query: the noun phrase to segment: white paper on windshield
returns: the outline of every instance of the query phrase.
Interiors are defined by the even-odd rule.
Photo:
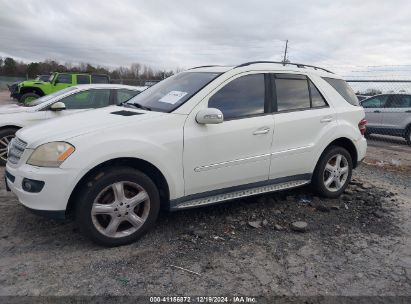
[[[180,99],[186,95],[187,95],[187,92],[177,91],[170,91],[169,93],[164,96],[158,101],[171,104],[173,104],[177,103]]]

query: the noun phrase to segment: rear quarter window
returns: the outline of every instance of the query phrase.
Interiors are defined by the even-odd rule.
[[[323,79],[331,85],[347,102],[355,106],[359,106],[359,102],[357,97],[354,92],[348,84],[344,80],[340,79],[331,78],[327,77],[323,77]]]
[[[109,79],[108,76],[102,75],[91,75],[91,83],[94,84],[105,84],[109,83]]]

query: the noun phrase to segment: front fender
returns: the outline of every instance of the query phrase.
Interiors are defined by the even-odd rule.
[[[183,163],[182,165],[183,144],[182,131],[178,138],[172,136],[168,137],[163,135],[163,142],[152,140],[143,137],[135,138],[127,137],[111,140],[109,144],[103,140],[97,140],[93,139],[93,144],[89,144],[69,142],[75,146],[76,150],[62,165],[61,168],[66,169],[72,169],[79,172],[71,186],[71,192],[84,175],[97,166],[108,161],[121,158],[126,158],[139,159],[148,162],[157,168],[164,176],[168,184],[170,193],[170,200],[184,195]],[[169,138],[173,138],[172,142]]]

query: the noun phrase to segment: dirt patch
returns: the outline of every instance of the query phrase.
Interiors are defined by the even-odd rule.
[[[137,243],[117,248],[98,247],[81,236],[72,222],[47,220],[31,214],[20,205],[12,195],[0,189],[0,295],[247,295],[411,295],[411,248],[410,205],[408,187],[409,180],[402,176],[363,165],[355,174],[355,179],[342,197],[334,200],[325,200],[315,196],[306,188],[260,196],[204,208],[161,214],[156,228]],[[297,221],[307,223],[306,232],[296,232],[292,225]]]

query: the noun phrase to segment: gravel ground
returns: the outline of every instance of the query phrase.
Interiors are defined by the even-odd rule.
[[[324,200],[314,196],[305,188],[239,200],[211,207],[161,214],[156,228],[138,242],[131,245],[115,248],[98,247],[81,236],[72,222],[47,220],[31,214],[20,205],[13,195],[4,191],[4,182],[0,186],[0,295],[233,295],[286,295],[299,296],[336,295],[411,295],[411,226],[409,220],[411,213],[411,195],[410,178],[408,174],[387,171],[377,167],[363,165],[354,174],[355,179],[341,199]],[[298,232],[292,224],[298,220],[308,223],[306,231]]]

